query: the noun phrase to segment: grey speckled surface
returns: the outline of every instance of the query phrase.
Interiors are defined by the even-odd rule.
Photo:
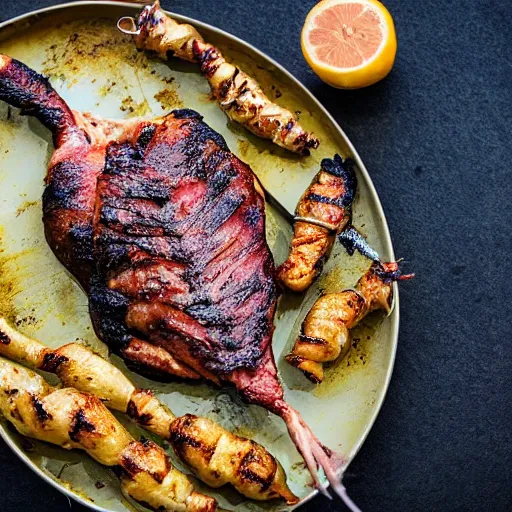
[[[249,41],[284,65],[318,97],[345,129],[369,169],[386,211],[397,255],[406,257],[418,278],[401,286],[402,320],[396,369],[385,405],[367,441],[344,480],[353,498],[366,511],[512,511],[512,348],[509,260],[511,252],[512,138],[512,68],[510,54],[512,43],[512,3],[508,0],[422,0],[387,0],[387,4],[395,18],[400,41],[395,70],[385,81],[369,89],[352,92],[336,91],[321,83],[308,68],[301,55],[299,37],[302,22],[315,0],[268,2],[222,0],[206,4],[199,0],[161,1],[165,7],[213,24]],[[2,442],[0,446],[0,510],[5,511],[52,511],[83,510],[43,483],[16,459]],[[0,20],[56,2],[49,0],[3,0]],[[339,511],[345,508],[338,502],[318,498],[302,510]]]

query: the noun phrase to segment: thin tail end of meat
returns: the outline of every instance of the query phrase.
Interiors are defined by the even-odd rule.
[[[0,99],[13,106],[21,109],[23,114],[36,116],[52,133],[56,147],[61,144],[62,139],[70,129],[76,128],[76,122],[73,113],[65,102],[52,87],[46,77],[36,72],[21,62],[13,58],[0,54]]]
[[[319,491],[327,497],[331,497],[329,493],[320,480],[318,472],[318,467],[322,468],[333,490],[343,501],[352,512],[362,512],[349,496],[345,488],[337,474],[337,470],[343,463],[343,459],[322,444],[307,425],[304,421],[299,413],[284,401],[281,401],[276,404],[275,412],[280,415],[285,422],[291,438],[304,459],[307,467],[313,478],[315,485]]]

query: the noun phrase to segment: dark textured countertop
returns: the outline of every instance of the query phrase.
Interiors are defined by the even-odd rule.
[[[399,40],[397,60],[392,74],[379,85],[353,92],[337,91],[323,84],[310,70],[300,54],[299,36],[302,23],[314,0],[267,2],[236,0],[205,3],[199,0],[162,1],[163,6],[219,27],[247,40],[283,64],[317,96],[344,128],[369,170],[386,211],[397,255],[406,257],[418,277],[401,287],[401,322],[399,347],[394,375],[385,404],[369,437],[344,478],[351,495],[364,511],[418,511],[503,512],[512,510],[512,327],[511,279],[507,270],[511,252],[512,126],[512,3],[508,0],[422,0],[390,0],[386,2],[395,19]],[[55,512],[84,509],[41,481],[0,442],[0,510],[7,511]],[[50,0],[3,0],[0,20],[57,2]],[[337,501],[317,498],[302,511],[339,511],[346,509]]]

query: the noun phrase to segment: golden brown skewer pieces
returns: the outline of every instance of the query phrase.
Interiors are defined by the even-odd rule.
[[[321,165],[321,169],[317,174],[311,184],[300,199],[295,212],[296,217],[308,218],[321,223],[324,227],[312,223],[297,220],[294,224],[294,233],[289,257],[278,269],[278,277],[285,286],[293,291],[300,292],[308,288],[322,270],[323,262],[331,251],[336,234],[350,225],[351,217],[351,208],[355,193],[357,183],[351,160],[343,161],[339,155],[335,155],[333,159],[323,159]]]
[[[393,297],[393,281],[397,280],[410,279],[413,275],[401,275],[397,262],[383,263],[376,262],[358,282],[354,290],[346,290],[339,293],[332,293],[321,296],[315,303],[303,322],[302,331],[297,340],[291,353],[285,357],[287,362],[303,371],[310,380],[316,383],[322,382],[324,378],[323,363],[332,361],[343,356],[348,352],[350,345],[349,331],[370,312],[379,309],[389,312],[391,308]]]
[[[136,501],[143,502],[153,509],[172,512],[214,512],[217,508],[214,499],[195,492],[189,479],[172,466],[170,460],[162,449],[151,441],[137,442],[123,427],[96,396],[69,388],[58,389],[51,386],[39,375],[19,365],[0,359],[0,412],[23,435],[61,446],[66,449],[82,449],[103,465],[120,467],[122,490]]]
[[[144,428],[170,442],[179,458],[193,470],[201,480],[213,487],[219,487],[229,482],[242,494],[249,498],[257,500],[283,499],[289,504],[297,503],[298,499],[286,485],[286,476],[279,462],[261,445],[233,434],[210,420],[190,415],[178,418],[148,390],[137,389],[118,368],[80,344],[72,343],[53,350],[37,341],[25,336],[10,326],[4,319],[0,317],[0,355],[29,366],[56,374],[64,384],[92,394],[101,399],[107,407],[126,413]]]
[[[243,126],[256,135],[269,139],[281,147],[297,153],[307,155],[310,149],[318,147],[319,140],[303,129],[290,111],[274,103],[266,96],[258,83],[237,67],[227,62],[217,48],[205,42],[196,29],[190,25],[177,23],[160,9],[159,3],[157,2],[143,10],[136,23],[138,31],[135,41],[138,48],[155,51],[163,60],[173,56],[191,62],[200,63],[202,73],[209,82],[213,95],[229,118]]]

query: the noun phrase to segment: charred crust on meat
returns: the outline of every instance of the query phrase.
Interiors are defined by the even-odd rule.
[[[93,433],[96,429],[94,425],[87,420],[84,410],[80,409],[74,416],[71,425],[71,429],[68,434],[71,440],[78,443],[80,440],[81,436],[87,433]]]
[[[71,159],[66,159],[55,164],[50,170],[51,179],[47,185],[43,193],[43,213],[47,214],[54,210],[62,209],[69,210],[78,210],[83,209],[75,199],[81,195],[83,184],[83,175],[87,168],[84,162],[80,160],[75,161]]]
[[[50,85],[49,80],[15,59],[11,59],[9,63],[0,70],[0,79],[2,83],[0,90],[0,99],[21,109],[21,113],[25,115],[33,115],[52,131],[55,139],[59,131],[64,127],[76,124],[73,115],[67,106]]]
[[[355,164],[353,160],[349,158],[343,160],[339,154],[336,154],[332,159],[326,158],[321,161],[321,166],[322,170],[343,180],[345,192],[338,200],[340,204],[331,203],[341,207],[347,207],[351,206],[355,196],[357,188],[357,178],[354,169]],[[328,202],[319,200],[318,200],[322,202]]]
[[[61,364],[70,361],[66,356],[60,355],[53,351],[49,351],[44,354],[41,369],[48,372],[53,373],[57,371]]]
[[[137,144],[139,151],[144,151],[149,144],[156,130],[156,125],[151,124],[143,127],[140,132],[137,139]]]
[[[171,114],[174,118],[179,119],[196,119],[201,121],[204,117],[196,111],[195,111],[191,109],[183,108],[185,109],[176,109],[172,111],[171,110]]]
[[[0,344],[7,345],[8,345],[11,343],[11,339],[10,338],[7,334],[2,331],[0,331]]]
[[[31,401],[35,412],[38,419],[41,423],[43,423],[49,420],[52,420],[52,415],[46,411],[42,403],[36,396],[32,395],[31,396]]]
[[[93,229],[92,224],[74,224],[69,231],[69,236],[71,244],[73,248],[73,254],[75,258],[81,262],[84,262],[90,265],[93,263]]]
[[[230,153],[223,137],[206,125],[198,113],[187,108],[173,112],[157,125],[145,125],[128,141],[110,143],[106,149],[104,172],[97,177],[95,216],[88,222],[71,222],[65,231],[67,248],[63,256],[62,246],[51,245],[61,260],[76,273],[81,272],[89,295],[89,307],[95,330],[114,352],[124,356],[124,351],[134,337],[154,343],[168,335],[179,337],[190,345],[190,353],[208,371],[223,375],[239,368],[254,369],[259,363],[272,333],[272,319],[277,295],[272,258],[264,236],[264,201],[254,188],[254,179],[249,168]],[[119,289],[109,289],[109,282],[125,270],[135,268],[145,262],[157,265],[167,261],[184,266],[183,281],[191,292],[181,303],[171,305],[190,318],[183,320],[207,328],[210,341],[191,336],[155,319],[150,329],[127,323],[128,308],[138,300],[150,304],[174,300],[173,289],[155,280],[156,293],[135,296]],[[50,172],[52,177],[45,193],[45,222],[50,237],[53,225],[48,225],[48,216],[75,210],[84,185],[80,178],[86,163],[76,160],[55,165]],[[160,379],[150,364],[139,359],[129,366]],[[233,323],[233,310],[242,311],[243,319],[238,326]],[[197,195],[189,198],[190,184],[197,186]],[[218,275],[224,276],[216,290],[214,281]],[[180,186],[186,191],[181,205]],[[141,419],[148,423],[153,418],[146,416]]]

